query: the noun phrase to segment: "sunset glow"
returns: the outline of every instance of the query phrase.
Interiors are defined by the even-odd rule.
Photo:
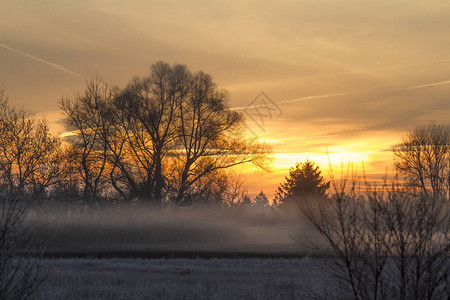
[[[146,75],[151,64],[159,60],[186,64],[194,71],[201,70],[213,76],[218,86],[230,92],[229,108],[243,113],[247,120],[248,136],[271,146],[274,152],[271,173],[262,174],[251,166],[238,170],[247,177],[249,191],[255,193],[262,189],[271,194],[296,161],[314,160],[328,177],[328,168],[337,169],[351,161],[355,170],[364,168],[366,176],[375,179],[392,172],[393,157],[391,149],[415,125],[430,121],[448,123],[450,112],[450,41],[448,32],[450,7],[441,1],[369,1],[366,6],[352,0],[317,2],[308,1],[279,1],[275,3],[265,1],[211,2],[201,0],[192,2],[129,1],[125,9],[121,1],[74,2],[60,6],[58,1],[35,2],[6,0],[0,4],[0,66],[0,80],[13,104],[36,112],[37,116],[46,118],[54,132],[63,137],[73,134],[64,130],[58,104],[60,99],[84,88],[85,79],[100,74],[113,84],[123,87],[132,77]],[[264,120],[255,115],[248,115],[246,109],[262,91],[277,106],[266,112],[262,103],[252,104],[265,115]]]
[[[0,299],[260,299],[448,299],[450,286],[450,0],[441,0],[93,0],[0,0]]]

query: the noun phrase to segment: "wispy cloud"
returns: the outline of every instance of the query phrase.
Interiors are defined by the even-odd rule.
[[[57,64],[41,58],[37,57],[33,55],[16,49],[4,44],[0,43],[0,47],[20,55],[27,57],[31,59],[48,65],[60,70],[64,72],[82,79],[86,79],[85,77],[60,65]]]
[[[323,98],[336,97],[345,95],[347,94],[339,93],[335,93],[333,94],[329,94],[317,95],[302,97],[288,100],[278,101],[274,103],[278,105],[295,102],[305,101],[314,99]],[[242,110],[250,108],[263,108],[267,106],[265,104],[261,104],[260,105],[256,105],[237,107],[233,107],[229,109],[233,110]]]

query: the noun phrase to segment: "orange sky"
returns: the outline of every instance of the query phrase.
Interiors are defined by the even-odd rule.
[[[271,195],[290,167],[298,160],[310,159],[318,162],[327,175],[328,157],[335,167],[351,159],[359,169],[363,160],[366,173],[370,178],[380,178],[392,164],[391,146],[399,142],[408,130],[420,123],[432,120],[443,123],[449,123],[450,106],[450,3],[441,0],[419,1],[302,0],[292,1],[138,1],[113,1],[46,0],[42,1],[2,0],[0,4],[0,83],[7,91],[12,104],[26,108],[46,117],[57,131],[61,116],[57,109],[59,99],[83,88],[85,79],[99,73],[112,83],[122,86],[134,76],[146,75],[149,65],[159,60],[188,64],[192,71],[202,70],[212,75],[220,86],[231,92],[231,106],[241,111],[263,91],[280,109],[260,127],[249,121],[248,126],[259,139],[272,145],[275,153],[272,174],[262,174],[247,170],[250,192],[262,189]]]

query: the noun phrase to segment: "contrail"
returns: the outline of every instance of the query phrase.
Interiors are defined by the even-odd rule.
[[[342,96],[347,94],[341,93],[336,93],[334,94],[330,94],[318,95],[303,97],[289,100],[279,101],[281,102],[276,102],[276,104],[283,104],[287,103],[296,102],[313,99],[320,98],[324,98]]]
[[[282,104],[302,101],[319,98],[337,97],[340,96],[349,95],[349,93],[335,93],[333,94],[328,94],[309,96],[293,99],[275,102],[276,105]],[[393,89],[387,90],[390,91],[396,91],[411,90],[437,86],[444,85],[448,85],[450,84],[450,80],[446,80],[448,81],[443,81],[426,84],[412,86],[403,88]],[[259,104],[261,105],[244,106],[240,107],[235,107],[229,108],[232,110],[243,110],[247,108],[262,108],[267,106],[263,104]]]
[[[339,93],[335,93],[333,94],[327,94],[319,95],[309,96],[298,98],[287,100],[279,101],[274,103],[278,105],[287,103],[298,102],[312,99],[323,98],[334,97],[346,95],[347,94]],[[247,108],[262,108],[267,106],[265,104],[261,104],[259,105],[246,106],[238,107],[233,107],[229,109],[231,110],[243,110]]]
[[[450,80],[446,80],[448,81],[444,81],[432,83],[420,85],[412,86],[401,89],[402,90],[410,90],[423,88],[437,86],[441,85],[445,85],[450,84]]]
[[[380,71],[394,69],[400,69],[410,67],[422,66],[426,65],[437,64],[449,63],[450,60],[446,59],[447,60],[434,61],[420,62],[418,63],[404,64],[385,66],[376,67],[363,69],[324,74],[307,77],[298,78],[289,80],[282,80],[275,82],[256,82],[245,85],[246,84],[237,84],[228,87],[232,89],[235,88],[241,88],[247,86],[262,86],[260,85],[269,86],[276,86],[280,85],[297,83],[306,81],[317,80],[345,75],[365,73],[370,73],[376,71]]]
[[[62,71],[77,77],[84,79],[86,79],[85,77],[79,74],[64,67],[46,60],[35,56],[25,52],[15,49],[4,44],[0,43],[0,47],[1,47],[8,50],[20,55],[27,57],[39,62],[49,65]]]

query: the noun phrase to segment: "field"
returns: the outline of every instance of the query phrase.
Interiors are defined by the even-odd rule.
[[[319,258],[306,258],[263,258],[205,259],[201,258],[191,259],[185,258],[153,259],[45,259],[43,263],[48,272],[48,277],[34,297],[38,299],[188,299],[327,299],[332,290],[332,279],[326,275],[326,260]]]
[[[47,278],[33,298],[40,299],[241,299],[269,299],[328,298],[330,280],[324,267],[326,263],[323,258],[310,258],[313,252],[302,244],[314,237],[313,230],[297,219],[287,219],[270,211],[217,209],[175,210],[157,210],[140,207],[128,207],[119,209],[101,209],[94,211],[83,212],[72,209],[35,210],[28,218],[35,239],[44,246],[43,261],[44,269],[48,271]]]

